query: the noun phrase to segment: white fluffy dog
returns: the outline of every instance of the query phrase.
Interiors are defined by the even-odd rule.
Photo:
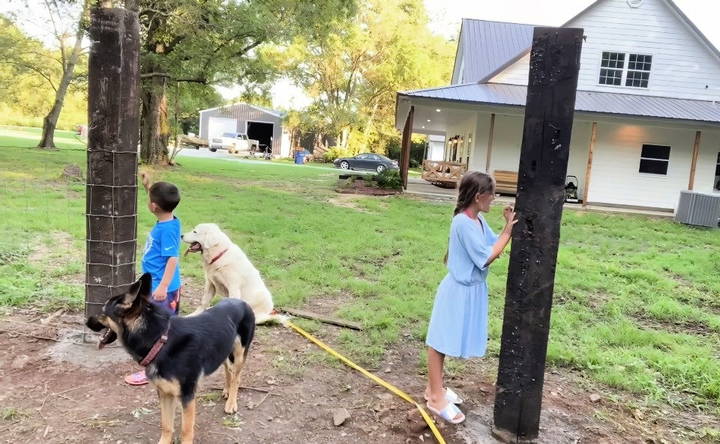
[[[271,320],[284,321],[284,316],[273,313],[273,305],[272,296],[263,281],[259,272],[253,265],[240,247],[233,243],[230,239],[216,224],[208,223],[198,224],[191,232],[186,233],[181,236],[182,240],[190,245],[186,252],[200,252],[202,256],[205,275],[205,285],[200,307],[196,310],[195,314],[207,309],[213,296],[217,294],[226,297],[241,299],[249,304],[254,312],[257,325]]]

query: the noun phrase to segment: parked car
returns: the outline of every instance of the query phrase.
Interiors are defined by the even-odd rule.
[[[220,149],[227,149],[232,155],[241,151],[253,152],[259,148],[259,141],[253,139],[249,139],[246,134],[236,133],[223,133],[222,137],[215,137],[210,140],[209,147],[210,151],[214,152]]]
[[[339,158],[334,161],[334,165],[338,168],[342,169],[363,170],[372,170],[381,173],[386,170],[399,169],[398,162],[381,155],[372,153],[363,153],[352,157]]]

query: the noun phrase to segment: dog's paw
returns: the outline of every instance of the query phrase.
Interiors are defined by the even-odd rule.
[[[228,400],[225,405],[224,411],[228,414],[233,414],[237,412],[238,410],[237,401],[235,400],[231,402],[231,400]]]

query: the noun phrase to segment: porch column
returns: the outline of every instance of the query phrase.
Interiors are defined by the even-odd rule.
[[[414,106],[411,106],[403,131],[401,148],[400,171],[403,188],[407,189],[408,174],[411,146],[411,139],[414,114]]]
[[[697,160],[699,155],[699,151],[701,140],[701,131],[696,131],[692,155],[690,174],[688,188],[691,192],[694,188],[695,175],[696,171]]]
[[[588,157],[585,176],[585,183],[584,187],[583,196],[582,206],[584,207],[588,204],[589,189],[591,180],[592,164],[594,149],[596,141],[597,135],[597,122],[592,122],[591,137],[589,146]]]
[[[486,173],[491,174],[490,169],[492,154],[492,150],[494,135],[495,113],[491,113],[490,118],[490,122],[488,142],[487,148],[486,159],[486,165],[485,167]]]

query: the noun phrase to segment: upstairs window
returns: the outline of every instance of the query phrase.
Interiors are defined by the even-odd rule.
[[[601,66],[599,83],[607,85],[621,85],[622,81],[622,76],[624,67],[625,53],[603,52]]]
[[[643,88],[648,88],[649,78],[652,63],[652,56],[640,54],[628,54],[616,52],[603,52],[602,56],[599,80],[599,84],[604,85],[623,86]]]
[[[626,79],[626,86],[647,88],[649,79],[650,70],[652,62],[652,56],[650,55],[629,54],[629,58],[628,69]]]
[[[667,175],[667,173],[669,162],[670,146],[643,144],[642,149],[639,170],[640,173],[647,173],[652,174]]]

